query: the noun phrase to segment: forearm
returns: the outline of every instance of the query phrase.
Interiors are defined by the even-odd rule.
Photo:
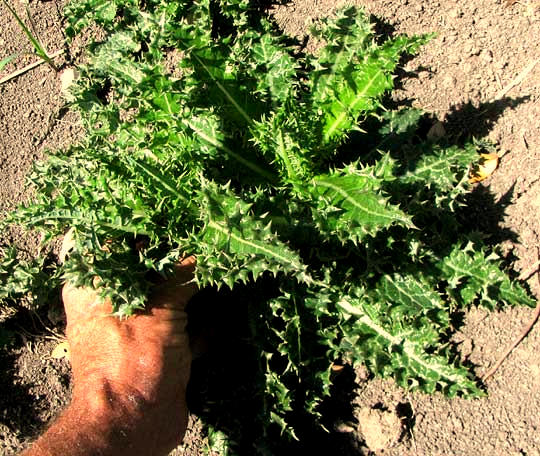
[[[131,396],[125,400],[119,400],[118,396],[112,393],[108,385],[103,385],[90,396],[79,398],[75,393],[72,403],[45,433],[25,452],[20,456],[113,456],[154,454],[152,448],[148,448],[136,433],[143,418],[141,407],[137,406],[138,401]]]

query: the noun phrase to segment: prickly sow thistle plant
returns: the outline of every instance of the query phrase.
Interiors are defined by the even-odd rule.
[[[74,107],[80,112],[87,132],[84,141],[37,164],[31,180],[36,189],[36,201],[12,215],[10,221],[44,231],[48,241],[74,228],[76,246],[59,271],[63,278],[90,286],[95,275],[101,277],[102,294],[112,297],[116,314],[126,317],[144,306],[151,270],[165,275],[184,252],[197,255],[196,281],[202,286],[229,286],[268,280],[277,291],[272,299],[258,304],[253,341],[262,351],[261,373],[267,398],[262,421],[277,423],[285,431],[295,434],[287,422],[291,412],[299,407],[317,417],[320,401],[329,393],[331,365],[336,359],[364,365],[376,375],[391,376],[403,387],[470,397],[483,394],[475,380],[442,341],[449,337],[451,312],[478,304],[492,308],[499,303],[532,305],[532,300],[500,270],[496,257],[460,225],[459,209],[468,190],[467,173],[478,154],[473,143],[462,148],[420,140],[415,133],[421,114],[415,110],[384,111],[380,100],[393,87],[393,72],[404,54],[415,53],[428,38],[399,36],[379,43],[363,13],[353,8],[342,9],[333,19],[316,22],[311,34],[323,43],[315,55],[303,54],[266,19],[256,14],[248,0],[148,1],[143,8],[133,0],[84,0],[68,5],[69,34],[73,35],[90,24],[98,24],[107,34],[105,41],[91,45],[90,57],[72,94]]]

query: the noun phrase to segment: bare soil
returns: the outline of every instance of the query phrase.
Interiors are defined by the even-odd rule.
[[[437,33],[436,38],[402,68],[392,102],[398,105],[415,105],[432,114],[433,123],[441,122],[445,133],[458,141],[473,136],[495,142],[502,157],[499,167],[492,177],[476,186],[470,221],[489,234],[492,241],[502,243],[517,275],[526,271],[529,286],[538,297],[540,290],[534,267],[539,255],[540,216],[540,4],[538,0],[507,1],[497,0],[456,1],[414,0],[356,0],[378,18],[377,29],[380,33]],[[487,383],[488,397],[472,401],[410,393],[396,387],[391,380],[372,379],[361,369],[348,374],[350,379],[342,416],[330,424],[331,432],[355,444],[335,445],[334,454],[434,455],[517,455],[540,456],[540,330],[536,327]],[[0,454],[15,454],[31,441],[70,400],[69,362],[49,357],[57,342],[48,328],[62,330],[62,322],[45,309],[35,314],[21,307],[14,315],[0,314],[17,334],[14,346],[0,352]],[[47,149],[55,149],[73,142],[80,132],[76,117],[64,108],[58,75],[46,65],[42,65],[0,86],[0,217],[29,196],[23,184],[32,163],[46,155]],[[488,313],[476,308],[465,315],[454,339],[461,347],[463,359],[471,363],[480,376],[493,364],[531,318],[532,309],[519,308]],[[330,14],[342,3],[326,0],[296,0],[271,11],[287,32],[302,38],[311,19]],[[65,48],[60,1],[30,1],[30,7],[37,33],[50,52]],[[0,57],[31,50],[27,40],[4,6],[0,2]],[[185,443],[174,452],[178,455],[199,455],[209,444],[198,418],[193,414]],[[37,241],[16,230],[0,234],[0,247],[15,242],[32,254],[37,249]],[[0,78],[34,61],[36,57],[20,57],[1,71]],[[72,57],[79,57],[80,50],[72,49],[56,59],[57,65],[69,65]],[[13,1],[18,11],[23,12],[22,2]],[[346,384],[343,378],[336,378],[336,385]],[[381,439],[385,435],[398,437]]]

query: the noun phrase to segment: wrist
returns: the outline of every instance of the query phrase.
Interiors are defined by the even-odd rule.
[[[134,394],[128,394],[120,393],[117,385],[112,385],[108,382],[103,382],[92,388],[87,387],[82,390],[75,386],[71,404],[58,419],[47,431],[23,456],[55,456],[63,454],[73,456],[86,456],[90,454],[98,456],[117,456],[143,454],[147,454],[136,437],[136,431],[140,432],[142,420],[143,402]]]

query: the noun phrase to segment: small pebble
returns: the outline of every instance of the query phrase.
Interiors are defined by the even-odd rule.
[[[488,63],[493,61],[493,54],[490,50],[486,49],[484,49],[484,50],[480,52],[480,57],[482,60],[483,61]]]

